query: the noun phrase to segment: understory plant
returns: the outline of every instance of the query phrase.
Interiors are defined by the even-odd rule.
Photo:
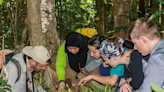
[[[99,83],[93,80],[92,79],[92,84],[90,85],[81,84],[80,87],[82,92],[117,92],[115,91],[118,86],[118,84],[117,84],[114,86],[108,85],[108,82],[106,85],[102,85]],[[66,89],[60,90],[57,91],[60,92],[73,92],[71,89],[71,87],[70,89],[67,83],[66,85]],[[76,84],[72,84],[73,88]],[[116,91],[119,92],[119,91],[120,90]],[[56,87],[57,89],[57,84]]]
[[[7,84],[5,83],[7,83],[6,80],[0,79],[0,92],[6,92],[6,90],[11,92],[11,86]]]

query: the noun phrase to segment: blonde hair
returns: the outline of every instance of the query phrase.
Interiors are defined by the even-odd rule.
[[[131,38],[138,39],[139,39],[140,36],[146,36],[149,40],[153,40],[157,38],[161,38],[160,37],[157,26],[156,25],[153,21],[148,21],[148,19],[146,18],[140,18],[136,20],[131,26],[129,30],[130,31],[132,32],[130,34]]]

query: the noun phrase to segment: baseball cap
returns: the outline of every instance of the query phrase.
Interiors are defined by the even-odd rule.
[[[49,53],[47,49],[43,46],[28,46],[24,47],[22,51],[25,55],[29,56],[37,62],[41,64],[48,64],[48,62],[47,61],[51,58]]]

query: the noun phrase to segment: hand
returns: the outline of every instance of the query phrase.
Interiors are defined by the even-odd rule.
[[[109,65],[104,62],[103,63],[104,68],[105,67],[109,67]]]
[[[92,75],[89,75],[83,78],[79,81],[78,86],[80,86],[80,85],[83,81],[83,85],[84,84],[92,79]]]
[[[129,83],[124,82],[124,83],[120,88],[120,92],[133,92],[131,90],[132,88]]]
[[[126,78],[121,78],[120,82],[119,83],[119,87],[120,87],[122,83],[126,82],[125,79]]]
[[[58,86],[58,90],[61,90],[65,88],[65,82],[63,81],[61,81]]]

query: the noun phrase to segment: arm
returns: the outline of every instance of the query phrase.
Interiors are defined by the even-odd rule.
[[[131,55],[131,66],[132,80],[130,83],[130,84],[133,88],[135,90],[139,89],[139,88],[141,85],[143,81],[144,75],[142,69],[142,58],[141,54],[137,51],[133,51]]]
[[[124,67],[124,78],[126,79],[130,77],[131,77],[131,72],[128,70],[129,68],[129,64],[127,67],[125,64]],[[126,68],[128,67],[128,69]]]
[[[101,58],[97,59],[95,59],[95,58],[90,56],[90,51],[89,51],[87,56],[87,60],[86,64],[84,68],[88,70],[88,72],[89,72],[95,69],[100,66],[103,60]]]
[[[147,67],[144,74],[145,77],[143,82],[140,88],[139,87],[139,92],[149,92],[153,91],[151,89],[151,82],[154,82],[161,86],[162,86],[162,85],[164,81],[164,71],[163,73],[164,67],[163,68],[164,62],[163,63],[164,58],[163,56],[164,54],[157,54],[155,55],[154,55],[149,59]]]
[[[82,82],[85,83],[92,79],[97,81],[103,84],[109,83],[108,84],[113,86],[117,83],[119,76],[123,76],[124,69],[124,65],[120,65],[115,68],[112,68],[110,71],[110,76],[106,76],[94,75],[90,75],[80,80],[79,84],[78,84],[79,86]]]
[[[56,62],[56,66],[55,64],[56,67],[56,71],[58,79],[58,81],[62,81],[61,80],[65,81],[65,73],[66,61],[66,57],[65,48],[65,44],[63,44],[58,50]]]
[[[92,79],[97,81],[103,84],[109,83],[107,84],[114,86],[116,84],[119,77],[120,76],[114,75],[113,75],[111,79],[111,76],[107,76],[93,75],[89,75],[85,77],[80,80],[78,84],[80,87],[80,85],[83,81],[84,84],[89,81],[92,80]]]

